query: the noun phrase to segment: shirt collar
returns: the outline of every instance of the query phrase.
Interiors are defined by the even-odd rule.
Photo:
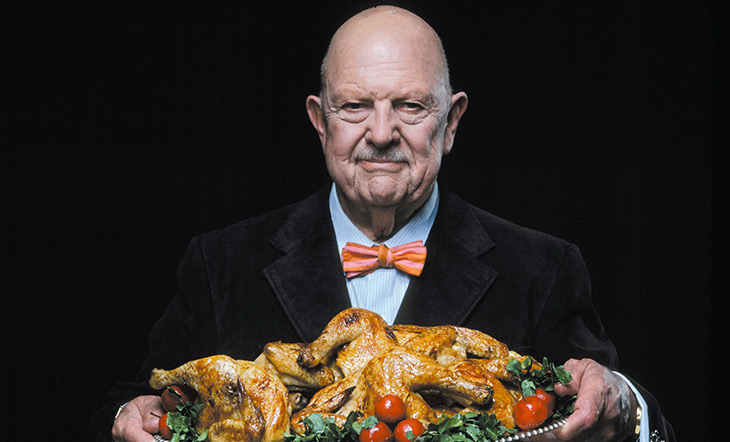
[[[425,203],[416,213],[408,223],[404,226],[391,238],[384,242],[386,246],[391,247],[420,240],[425,244],[436,216],[439,198],[438,185],[435,182],[433,191]],[[348,241],[366,245],[372,245],[373,241],[360,231],[344,212],[337,196],[335,184],[333,183],[329,197],[329,206],[338,246],[338,250],[342,250]]]

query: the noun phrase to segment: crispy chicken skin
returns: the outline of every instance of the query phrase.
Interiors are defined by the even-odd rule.
[[[443,364],[447,365],[458,360],[463,360],[470,356],[482,358],[495,358],[507,356],[509,350],[505,344],[482,332],[462,327],[445,325],[429,327],[397,324],[390,327],[400,344],[429,355]]]
[[[273,442],[283,440],[283,433],[289,430],[291,412],[288,391],[281,381],[267,369],[253,362],[236,360],[224,355],[217,355],[188,362],[172,370],[154,369],[149,381],[150,386],[156,389],[161,389],[171,385],[186,385],[194,389],[198,394],[198,400],[206,404],[201,411],[196,426],[199,432],[208,429],[210,442],[236,441],[251,442]]]
[[[381,316],[368,310],[357,308],[350,308],[341,312],[330,321],[317,339],[304,347],[299,356],[297,362],[303,367],[312,368],[323,362],[327,358],[335,355],[334,366],[345,376],[351,375],[364,367],[371,359],[387,349],[397,344],[396,338],[390,328]]]
[[[287,388],[297,391],[315,391],[329,384],[342,377],[340,370],[333,370],[330,366],[329,361],[325,361],[310,368],[300,365],[297,361],[302,351],[306,345],[302,343],[284,343],[280,341],[265,344],[263,351],[254,362],[272,369],[280,378]]]
[[[465,406],[473,404],[484,405],[492,400],[493,390],[488,384],[476,383],[443,366],[428,356],[399,346],[393,346],[371,359],[362,370],[335,383],[317,392],[307,406],[292,417],[292,428],[300,434],[306,430],[302,420],[314,413],[319,413],[323,416],[330,416],[339,424],[343,424],[351,411],[359,411],[365,416],[372,415],[375,403],[386,394],[394,394],[402,398],[406,405],[408,416],[418,419],[425,423],[436,422],[438,416],[418,392],[424,390],[438,392],[448,398]]]
[[[470,411],[481,413],[494,413],[504,426],[510,428],[515,428],[513,413],[514,405],[521,396],[517,390],[513,388],[511,389],[504,385],[496,378],[485,371],[475,359],[466,359],[457,362],[449,366],[449,370],[473,382],[487,385],[491,387],[493,391],[493,396],[492,401],[486,404],[473,404],[461,409],[456,408],[459,412]]]

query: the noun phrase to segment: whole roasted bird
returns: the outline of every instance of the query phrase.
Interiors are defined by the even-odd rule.
[[[199,414],[195,427],[201,432],[208,428],[210,442],[273,442],[283,440],[284,432],[289,430],[291,411],[288,391],[275,373],[253,362],[236,360],[224,355],[217,355],[188,362],[172,370],[154,369],[149,380],[150,386],[158,390],[173,385],[185,385],[194,389],[198,395],[197,401],[205,403]]]

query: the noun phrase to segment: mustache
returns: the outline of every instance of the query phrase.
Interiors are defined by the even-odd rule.
[[[409,163],[409,157],[395,146],[392,146],[382,149],[370,147],[366,147],[355,155],[355,160],[360,161],[391,162],[402,162]]]

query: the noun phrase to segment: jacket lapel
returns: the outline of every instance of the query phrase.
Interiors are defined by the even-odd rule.
[[[276,234],[270,239],[270,244],[283,255],[265,268],[263,272],[277,296],[289,319],[304,343],[315,339],[330,320],[339,312],[350,307],[350,303],[329,212],[328,197],[328,187],[301,202]]]
[[[264,269],[264,273],[292,324],[304,343],[315,339],[330,320],[341,311],[351,307],[329,212],[328,187],[301,202],[271,239],[269,243],[283,255]],[[467,204],[451,193],[442,189],[437,217],[427,242],[428,256],[422,275],[412,280],[395,321],[397,323],[425,325],[461,324],[497,277],[497,272],[478,258],[492,248],[494,244]]]
[[[476,304],[483,296],[497,276],[497,272],[478,259],[495,245],[467,204],[453,194],[442,189],[437,216],[427,242],[428,253],[426,262],[422,275],[412,280],[395,321],[396,323],[426,325],[461,325]]]

